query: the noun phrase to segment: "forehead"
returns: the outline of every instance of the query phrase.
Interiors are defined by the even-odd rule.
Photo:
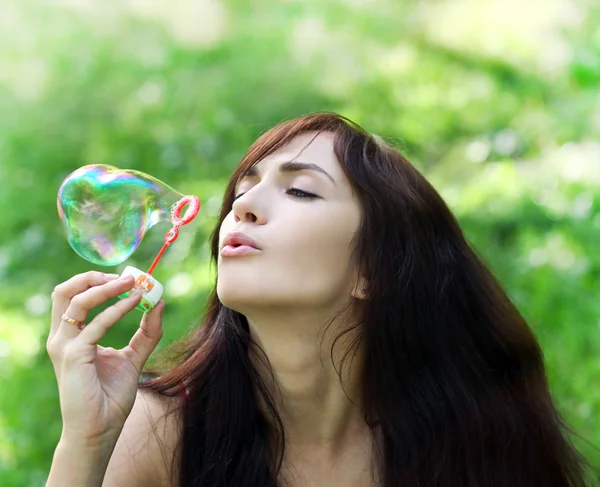
[[[296,159],[317,164],[328,172],[337,180],[342,178],[342,172],[340,164],[335,155],[334,150],[334,145],[335,135],[330,132],[307,132],[299,135],[293,139],[285,146],[274,152],[254,165],[260,171],[269,170],[270,166],[277,165],[282,162],[291,161]]]

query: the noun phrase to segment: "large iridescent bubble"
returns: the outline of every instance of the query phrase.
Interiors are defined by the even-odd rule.
[[[95,264],[109,266],[121,264],[136,250],[147,231],[160,221],[172,221],[171,208],[185,196],[157,179],[140,171],[130,170],[122,170],[110,165],[87,165],[76,170],[67,177],[59,188],[57,200],[58,211],[65,228],[70,246],[82,257]]]

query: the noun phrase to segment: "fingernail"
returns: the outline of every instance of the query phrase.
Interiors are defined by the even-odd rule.
[[[162,304],[161,303],[160,314],[161,319],[164,313],[165,307],[165,303],[164,301],[161,302]]]
[[[104,275],[106,279],[112,280],[115,279],[116,279],[120,276],[117,274],[105,273]]]

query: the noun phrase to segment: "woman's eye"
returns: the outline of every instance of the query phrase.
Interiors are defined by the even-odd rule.
[[[300,198],[303,198],[312,199],[317,197],[317,195],[312,194],[299,189],[291,187],[292,188],[286,188],[286,194],[295,193],[291,195],[296,197]],[[246,193],[244,192],[234,197],[234,201],[238,199],[240,197]]]
[[[292,192],[296,193],[295,197],[304,198],[314,198],[317,196],[299,189],[295,188],[291,187],[293,188],[287,188],[286,191],[288,194]]]

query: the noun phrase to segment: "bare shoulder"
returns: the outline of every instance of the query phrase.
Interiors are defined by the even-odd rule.
[[[161,486],[178,487],[178,469],[180,454],[178,444],[181,436],[182,422],[179,398],[169,398],[148,390],[140,389],[137,393],[133,408],[125,424],[109,463],[102,487],[116,487]]]

